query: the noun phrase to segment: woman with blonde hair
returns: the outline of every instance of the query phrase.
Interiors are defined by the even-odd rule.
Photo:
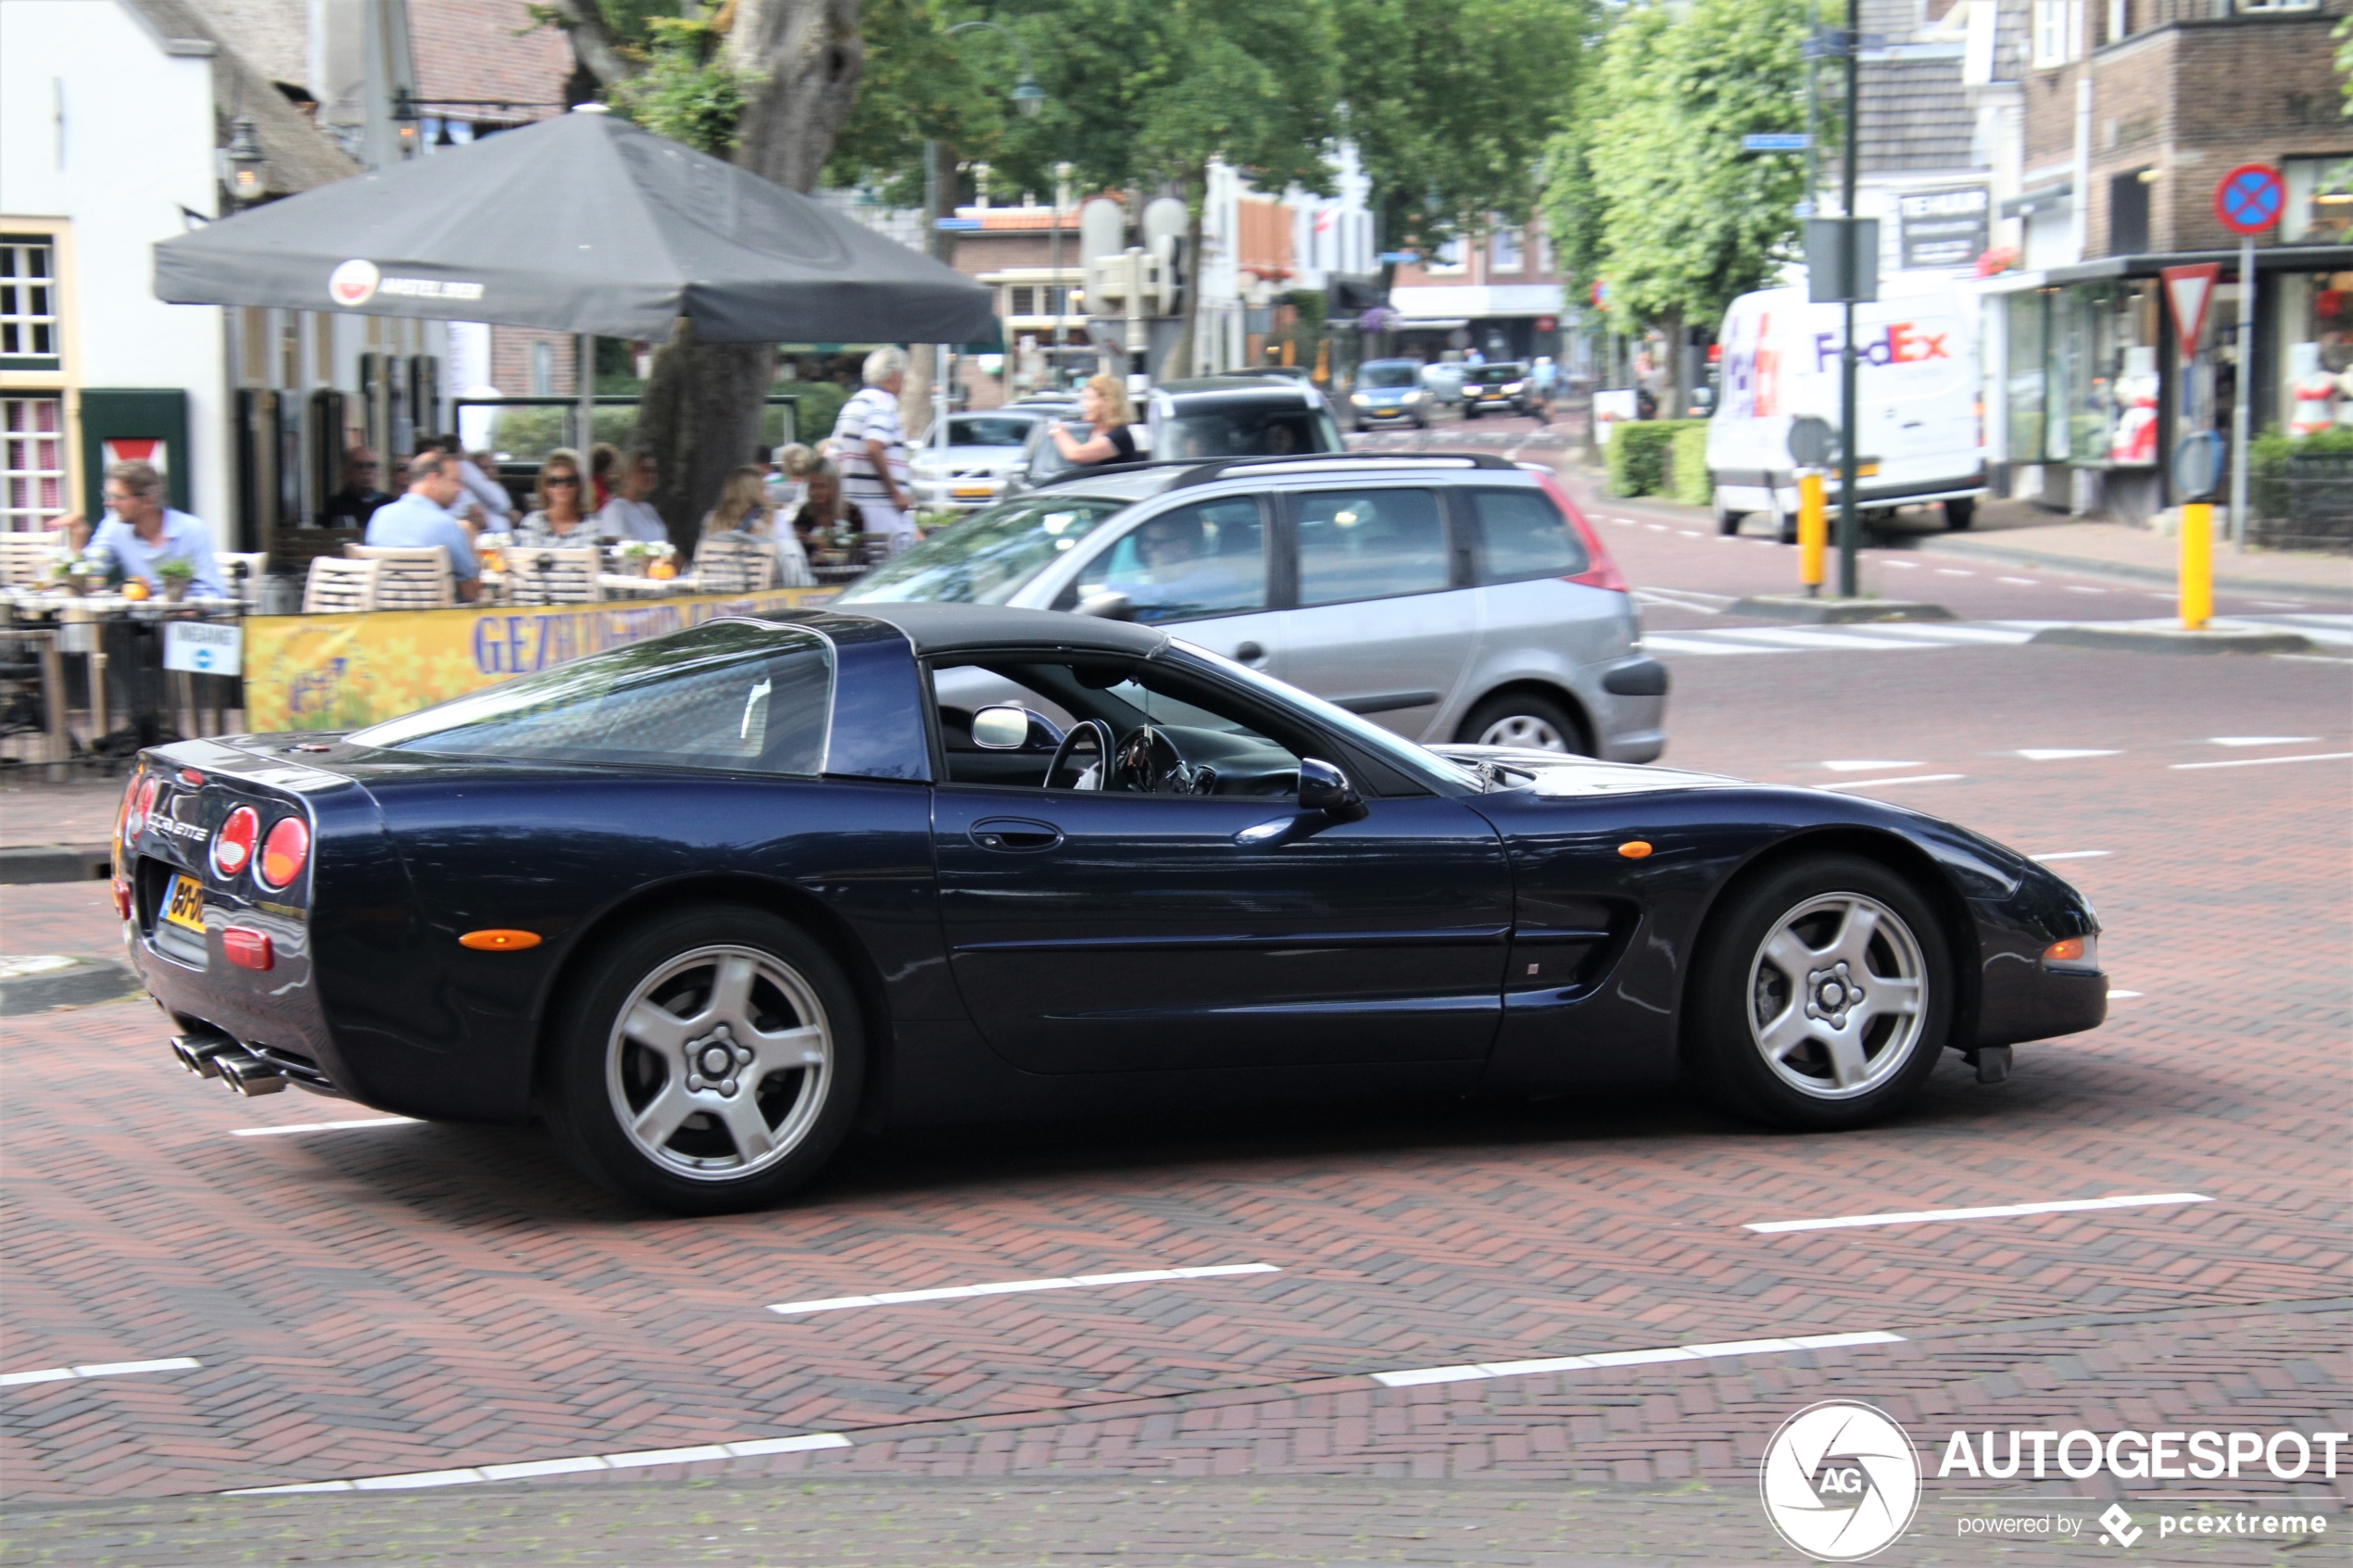
[[[717,505],[703,520],[703,537],[732,534],[754,538],[769,545],[777,555],[783,586],[814,586],[815,579],[801,546],[789,528],[778,528],[764,495],[766,474],[758,466],[743,465],[730,472]]]
[[[515,529],[514,541],[518,546],[538,547],[596,544],[597,536],[591,510],[584,495],[587,478],[578,452],[567,447],[551,450],[538,470],[533,494],[533,508]]]
[[[1114,374],[1101,373],[1089,378],[1080,393],[1078,413],[1092,427],[1086,440],[1076,439],[1060,420],[1050,425],[1047,432],[1065,461],[1077,465],[1135,462],[1139,456],[1131,429],[1136,418],[1123,380]]]

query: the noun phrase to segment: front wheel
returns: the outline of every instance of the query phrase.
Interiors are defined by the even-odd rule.
[[[748,907],[723,907],[661,916],[625,933],[594,958],[576,999],[554,1021],[548,1084],[550,1122],[568,1154],[594,1180],[674,1213],[707,1214],[756,1208],[776,1201],[819,1171],[846,1135],[857,1108],[863,1071],[862,1026],[855,993],[827,952],[798,926]]]
[[[1687,1058],[1712,1096],[1729,1110],[1755,1120],[1804,1130],[1836,1130],[1864,1125],[1890,1114],[1916,1092],[1946,1044],[1952,1009],[1951,966],[1931,909],[1908,882],[1877,862],[1847,855],[1824,855],[1790,864],[1742,891],[1712,919],[1695,959]]]

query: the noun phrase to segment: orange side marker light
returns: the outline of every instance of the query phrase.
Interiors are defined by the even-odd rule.
[[[1647,841],[1636,840],[1621,844],[1617,851],[1621,857],[1632,859],[1638,859],[1649,857],[1653,852],[1653,846]]]
[[[538,946],[543,939],[539,934],[524,930],[510,929],[489,929],[465,933],[458,939],[461,946],[472,950],[501,952],[525,949]]]
[[[2085,947],[2084,939],[2081,937],[2071,937],[2052,944],[2045,950],[2044,957],[2045,960],[2061,962],[2080,960],[2083,957]]]

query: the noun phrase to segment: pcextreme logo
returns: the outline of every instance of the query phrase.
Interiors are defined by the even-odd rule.
[[[1869,1405],[1833,1399],[1809,1406],[1785,1422],[1769,1442],[1760,1467],[1760,1490],[1765,1512],[1778,1533],[1795,1549],[1821,1562],[1854,1562],[1871,1557],[1902,1536],[1911,1524],[1919,1501],[1922,1476],[1911,1439],[1893,1419]]]

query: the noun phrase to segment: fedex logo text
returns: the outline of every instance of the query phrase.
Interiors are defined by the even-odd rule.
[[[1889,324],[1877,340],[1862,345],[1858,351],[1861,360],[1874,366],[1919,362],[1951,358],[1946,345],[1950,331],[1931,332],[1921,330],[1918,323],[1901,321]],[[1838,363],[1842,345],[1837,332],[1815,333],[1818,374]]]

